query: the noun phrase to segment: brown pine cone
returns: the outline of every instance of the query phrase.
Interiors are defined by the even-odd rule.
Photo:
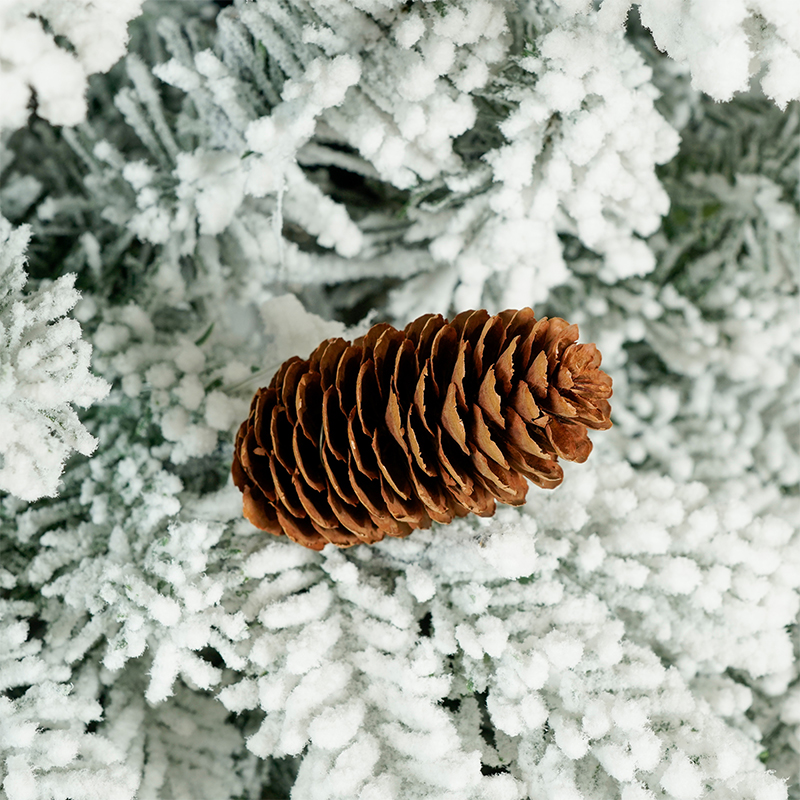
[[[586,428],[609,429],[611,378],[598,368],[602,358],[594,344],[576,344],[579,329],[559,318],[536,320],[530,307],[490,316],[486,310],[460,312],[449,324],[441,315],[424,315],[400,331],[385,323],[376,325],[351,344],[339,338],[326,340],[305,360],[292,356],[279,369],[267,389],[258,389],[236,437],[232,474],[235,485],[243,492],[244,516],[257,527],[317,550],[329,542],[341,547],[380,541],[385,535],[404,536],[435,521],[445,523],[471,512],[487,517],[494,513],[497,500],[517,506],[525,501],[529,479],[542,488],[555,488],[564,478],[557,457],[582,463],[593,449]]]

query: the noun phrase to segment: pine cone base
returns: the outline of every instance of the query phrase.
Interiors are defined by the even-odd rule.
[[[329,542],[341,547],[380,541],[385,535],[401,537],[435,522],[446,523],[470,513],[491,517],[498,501],[516,506],[525,502],[529,480],[543,488],[555,488],[564,478],[558,459],[584,462],[593,448],[586,429],[609,429],[611,378],[599,368],[602,358],[594,344],[577,344],[578,327],[558,318],[536,320],[530,308],[490,315],[484,310],[462,312],[449,322],[440,315],[423,315],[400,331],[382,322],[351,343],[340,338],[323,341],[305,361],[293,356],[281,365],[268,387],[257,390],[248,416],[237,432],[232,469],[233,482],[242,491],[244,516],[259,529],[287,536],[305,546],[319,551]]]

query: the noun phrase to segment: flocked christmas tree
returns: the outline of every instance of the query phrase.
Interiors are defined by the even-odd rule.
[[[466,0],[425,2],[320,0],[69,2],[0,3],[0,799],[115,798],[468,799],[776,800],[800,797],[800,643],[800,345],[800,9],[795,2]],[[402,327],[421,315],[524,307],[578,324],[583,342],[596,342],[614,384],[613,429],[597,436],[585,464],[563,463],[564,482],[551,492],[530,485],[525,505],[484,518],[468,516],[364,547],[313,551],[260,531],[242,517],[241,495],[230,478],[236,432],[254,395],[292,355],[304,358],[325,338],[356,339],[377,322]]]

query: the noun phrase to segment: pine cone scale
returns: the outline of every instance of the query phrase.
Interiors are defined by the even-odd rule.
[[[447,394],[440,419],[442,426],[452,439],[460,448],[465,454],[469,453],[466,443],[467,439],[466,428],[465,424],[459,412],[456,396],[457,389],[455,384],[451,384]]]
[[[268,496],[269,496],[273,489],[272,480],[268,473],[264,474],[262,463],[265,456],[258,455],[255,451],[260,449],[256,442],[252,429],[245,432],[242,438],[242,450],[243,452],[241,464],[243,470],[246,476],[252,479],[259,488]]]
[[[326,488],[325,474],[320,463],[318,447],[301,432],[299,426],[294,428],[293,441],[293,448],[298,470],[305,483],[317,492],[323,492]]]
[[[402,448],[406,449],[405,438],[405,432],[402,425],[401,416],[400,405],[396,391],[391,391],[388,398],[384,419],[388,430],[396,441]]]
[[[523,420],[527,419],[533,422],[538,419],[541,413],[539,408],[536,403],[529,387],[525,382],[521,381],[516,386],[509,402],[511,406]]]
[[[270,455],[269,460],[270,471],[274,482],[276,495],[281,505],[290,511],[292,515],[300,519],[305,518],[307,514],[300,501],[292,485],[292,475],[286,471],[274,455]]]
[[[440,481],[434,481],[421,474],[412,464],[411,476],[415,492],[424,504],[428,514],[432,520],[439,522],[449,522],[453,517],[451,504],[442,488]]]
[[[435,477],[440,473],[432,466],[436,463],[435,456],[435,446],[431,439],[432,433],[422,418],[420,413],[416,407],[412,407],[409,411],[407,422],[411,452],[418,467],[424,474],[430,477]],[[422,430],[417,429],[417,419],[420,419],[423,426]],[[423,453],[423,443],[425,443],[427,454]]]
[[[556,419],[551,419],[546,429],[549,440],[558,456],[564,459],[581,463],[587,459],[592,449],[592,444],[587,435],[585,427],[573,424],[563,423]]]
[[[462,503],[465,498],[472,498],[476,491],[476,487],[480,486],[471,468],[471,460],[469,452],[465,456],[461,451],[454,448],[452,442],[446,438],[444,432],[440,428],[437,432],[439,449],[437,454],[442,464],[456,484],[461,493]]]
[[[336,371],[340,359],[348,345],[346,341],[340,338],[328,340],[327,345],[320,354],[319,372],[321,377],[321,387],[324,391],[331,387],[335,386]]]
[[[380,406],[380,389],[375,373],[374,359],[366,359],[360,368],[356,384],[356,405],[359,422],[364,433],[371,437],[378,423],[379,419],[377,410]]]
[[[394,374],[398,351],[403,340],[401,332],[393,329],[383,333],[377,344],[374,355],[375,371],[382,399],[388,395],[389,383]]]
[[[494,367],[490,367],[487,371],[478,391],[478,403],[480,407],[487,415],[491,421],[502,429],[505,429],[505,420],[503,416],[502,401],[501,397],[497,390],[497,381]]]
[[[267,502],[264,496],[257,489],[253,489],[249,486],[245,486],[243,493],[243,515],[256,527],[271,533],[278,534],[282,533],[283,529],[281,525],[274,505]]]
[[[281,402],[292,425],[296,424],[296,402],[298,385],[300,380],[305,373],[304,364],[299,358],[293,361],[287,369],[283,379],[281,394]]]
[[[501,317],[496,316],[490,318],[485,324],[475,349],[476,375],[481,375],[486,364],[494,364],[498,359],[506,340],[506,329]]]
[[[254,453],[249,464],[244,464],[245,470],[248,475],[251,479],[254,486],[257,487],[262,495],[271,501],[275,501],[277,497],[274,478],[270,469],[270,461],[269,456],[262,456]]]
[[[330,453],[339,461],[346,463],[349,451],[349,443],[347,433],[347,419],[338,398],[338,393],[335,387],[331,386],[324,391],[322,408],[323,412],[323,447],[327,447]]]
[[[336,518],[325,517],[326,508],[324,504],[325,492],[317,491],[309,484],[300,479],[300,475],[296,474],[292,479],[292,483],[300,504],[303,508],[309,520],[319,526],[324,528],[329,527],[335,527],[337,523]]]
[[[259,447],[263,448],[270,443],[269,439],[262,441],[263,419],[271,416],[272,405],[274,404],[275,390],[268,390],[263,394],[259,396],[250,413],[254,416],[252,429],[256,441]]]
[[[507,469],[509,465],[505,458],[501,449],[492,437],[491,431],[485,420],[482,412],[480,406],[475,405],[472,409],[471,441],[478,445],[478,449],[484,454],[500,465]]]
[[[468,342],[462,340],[460,343],[450,384],[454,387],[459,404],[463,407],[467,406],[465,387],[464,383],[466,378],[467,366],[467,354],[470,347]]]
[[[379,477],[371,478],[356,470],[352,470],[352,464],[349,472],[349,476],[355,493],[362,505],[366,508],[370,515],[378,520],[382,520],[387,517],[387,510],[382,494],[380,481]]]
[[[246,423],[242,423],[237,433],[234,446],[234,456],[231,469],[232,479],[236,488],[243,492],[248,488],[251,480],[243,463],[249,458],[246,448],[243,446],[246,435]]]
[[[545,450],[540,447],[533,438],[529,429],[525,422],[523,417],[517,413],[514,409],[508,408],[506,414],[509,421],[508,432],[508,436],[510,443],[522,451],[541,458],[547,458],[547,454]]]
[[[444,523],[470,512],[485,516],[495,513],[496,501],[517,505],[525,501],[529,479],[545,489],[558,485],[564,476],[557,458],[583,462],[592,449],[586,428],[609,428],[611,379],[599,369],[600,355],[593,344],[577,344],[577,327],[557,318],[536,320],[531,309],[518,309],[491,316],[484,310],[462,312],[449,323],[439,315],[423,315],[400,331],[386,324],[377,325],[351,344],[340,338],[323,341],[305,361],[295,357],[282,364],[269,386],[258,391],[236,437],[232,477],[242,493],[245,517],[262,530],[285,534],[307,547],[320,550],[328,541],[340,546],[380,540],[384,535],[404,536],[435,521]]]
[[[322,395],[319,374],[307,372],[301,379],[297,387],[296,407],[297,421],[305,437],[313,443],[319,443],[321,432],[321,405]]]
[[[444,325],[437,333],[433,341],[429,360],[430,368],[430,375],[438,395],[440,395],[442,387],[449,383],[453,370],[456,354],[458,350],[458,337],[451,325]]]
[[[379,474],[377,464],[371,446],[372,437],[367,436],[359,424],[355,407],[348,416],[347,430],[350,447],[351,460],[355,462],[357,470],[366,477],[372,480],[377,479]]]
[[[514,454],[518,456],[519,470],[525,474],[535,483],[542,488],[555,488],[563,481],[563,470],[558,462],[537,457],[517,450]],[[509,449],[514,453],[514,448]]]
[[[426,365],[416,385],[412,405],[409,409],[409,414],[412,408],[416,411],[426,430],[431,434],[436,426],[436,417],[440,394],[432,378],[429,374]]]
[[[514,378],[515,372],[514,363],[519,341],[519,336],[513,336],[508,343],[493,369],[496,386],[498,383],[504,396],[508,396],[511,392],[514,386]]]
[[[545,352],[541,351],[536,356],[526,372],[524,380],[528,385],[536,398],[542,400],[547,397],[549,385],[547,368],[548,362]]]
[[[292,443],[294,427],[284,406],[274,406],[272,412],[270,426],[270,432],[276,457],[282,466],[291,474],[296,466]]]

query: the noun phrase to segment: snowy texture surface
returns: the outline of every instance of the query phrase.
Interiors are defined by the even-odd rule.
[[[665,479],[608,462],[581,474],[572,469],[562,491],[538,495],[522,518],[510,509],[475,527],[465,522],[344,555],[334,551],[315,557],[278,542],[249,556],[244,574],[259,581],[244,609],[253,638],[249,658],[255,675],[225,689],[219,697],[231,709],[262,708],[267,717],[247,744],[256,754],[295,754],[307,747],[295,790],[302,797],[378,796],[547,797],[604,797],[646,789],[667,797],[696,797],[709,790],[721,796],[748,784],[767,796],[784,797],[784,786],[755,767],[742,770],[737,764],[755,764],[759,733],[745,716],[753,692],[726,677],[732,669],[780,694],[794,676],[792,647],[784,627],[797,615],[797,530],[789,521],[769,515],[742,523],[737,507],[709,505],[703,485],[678,486]],[[771,582],[773,594],[767,595],[764,570],[783,570]],[[759,630],[759,647],[753,649],[750,622]],[[778,550],[790,560],[779,566]],[[494,734],[484,734],[488,718]]]
[[[30,233],[24,228],[14,229],[0,216],[0,489],[29,501],[55,494],[65,461],[73,450],[87,456],[97,448],[97,441],[81,423],[72,405],[86,407],[104,397],[110,387],[89,372],[91,346],[82,340],[79,322],[65,317],[80,297],[74,289],[75,275],[65,275],[49,286],[27,294],[22,293],[27,279],[24,269],[24,254]]]
[[[87,77],[94,73],[107,71],[124,53],[128,38],[127,24],[141,12],[143,0],[4,0],[0,4],[0,95],[3,99],[0,109],[0,130],[21,128],[29,117],[31,100],[35,99],[37,115],[56,125],[75,125],[85,118]],[[69,46],[56,42],[56,37],[62,37]]]
[[[725,2],[721,0],[674,0],[666,3],[655,0],[642,0],[638,4],[642,21],[652,32],[656,45],[677,61],[689,67],[695,87],[718,100],[730,100],[734,93],[748,90],[751,78],[759,76],[764,93],[773,99],[779,107],[785,108],[789,101],[800,99],[800,9],[796,4],[766,0],[756,0],[749,2]]]
[[[800,132],[797,3],[779,0],[602,0],[433,0],[298,0],[221,3],[0,1],[0,225],[0,800],[146,800],[276,798],[306,800],[800,800]],[[254,393],[290,355],[304,358],[327,337],[353,338],[381,319],[402,325],[423,313],[526,306],[579,323],[582,341],[596,341],[614,381],[613,429],[598,437],[588,463],[569,466],[557,491],[531,490],[527,505],[365,547],[316,553],[256,531],[241,516],[241,497],[229,479],[232,439]]]
[[[703,484],[680,484],[601,454],[598,463],[568,470],[568,479],[557,492],[537,494],[522,515],[508,508],[491,520],[462,522],[370,548],[312,553],[283,540],[265,543],[246,523],[171,522],[167,505],[145,520],[135,509],[93,525],[34,533],[54,520],[26,516],[16,542],[37,536],[40,554],[6,579],[19,589],[31,585],[46,598],[44,644],[66,664],[95,663],[96,677],[78,686],[84,698],[112,684],[118,697],[134,678],[149,705],[187,704],[186,684],[197,695],[215,687],[226,710],[259,723],[246,734],[247,751],[262,759],[303,755],[293,794],[299,797],[437,797],[456,792],[463,798],[592,797],[647,789],[669,798],[700,797],[703,786],[721,796],[739,796],[743,785],[767,797],[786,797],[784,785],[759,764],[761,730],[747,717],[757,692],[780,697],[796,674],[787,628],[798,613],[798,503],[775,504],[775,492],[731,485],[730,493],[758,495],[750,505],[724,498],[712,502]],[[212,747],[218,768],[224,764],[225,748],[242,739],[236,725],[201,707],[185,712],[189,731],[217,716],[219,742]],[[238,513],[238,495],[231,486],[203,502],[223,518]],[[149,767],[128,760],[127,782],[154,782]],[[145,731],[144,710],[129,689],[126,713]],[[118,698],[99,732],[115,741]],[[174,754],[159,787],[173,782]],[[12,686],[31,677],[6,671]],[[105,538],[104,556],[87,556]],[[74,761],[75,744],[64,756],[64,767]]]
[[[756,471],[764,480],[791,488],[800,478],[800,316],[798,310],[800,287],[800,218],[796,201],[800,164],[797,148],[798,105],[782,114],[761,99],[745,105],[717,108],[709,102],[700,105],[696,131],[685,131],[681,157],[663,173],[673,204],[664,228],[649,242],[660,261],[652,280],[634,281],[609,287],[588,277],[597,269],[591,258],[574,263],[576,271],[585,274],[551,298],[550,313],[574,312],[575,320],[590,338],[595,338],[615,379],[615,418],[618,442],[633,463],[657,464],[676,479],[698,478],[715,483]],[[654,382],[648,364],[660,374]]]
[[[758,78],[765,94],[781,108],[785,108],[788,102],[800,99],[800,11],[795,3],[770,0],[620,0],[605,0],[600,4],[593,4],[587,0],[557,0],[557,4],[566,14],[593,19],[594,24],[606,31],[611,31],[624,25],[628,14],[634,9],[649,30],[658,48],[689,70],[695,88],[720,101],[730,100],[736,93],[747,91],[753,78]]]

